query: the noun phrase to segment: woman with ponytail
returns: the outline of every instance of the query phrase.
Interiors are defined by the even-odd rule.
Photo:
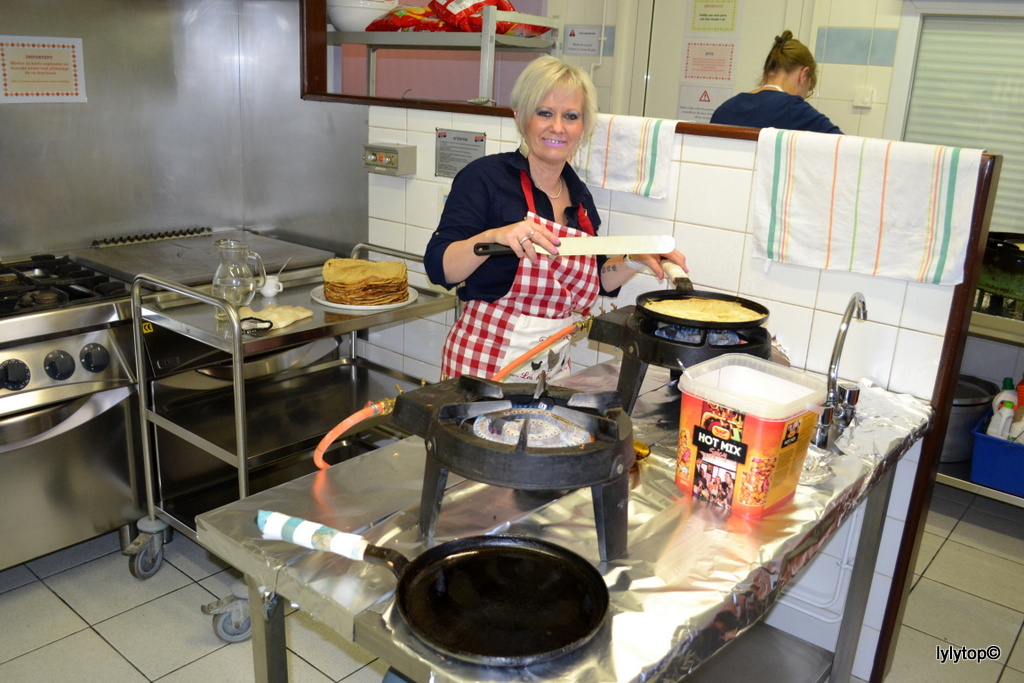
[[[770,127],[793,130],[803,130],[827,133],[842,134],[841,130],[824,115],[805,101],[817,84],[817,64],[809,49],[802,43],[794,38],[792,32],[788,30],[777,36],[765,62],[760,87],[752,91],[737,94],[718,107],[712,116],[710,123],[760,128]]]

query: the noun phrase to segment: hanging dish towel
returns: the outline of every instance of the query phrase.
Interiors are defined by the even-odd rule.
[[[840,270],[932,284],[953,285],[961,282],[972,216],[982,150],[768,128],[760,130],[754,178],[753,230],[756,254],[774,261],[818,268]]]
[[[676,121],[632,116],[598,114],[592,134],[584,139],[573,160],[574,169],[585,183],[594,187],[631,193],[650,198],[661,199],[667,198],[671,172],[671,156],[675,135]]]

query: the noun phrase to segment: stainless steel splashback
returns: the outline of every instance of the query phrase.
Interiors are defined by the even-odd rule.
[[[304,102],[299,98],[298,3],[293,1],[239,0],[4,0],[0,5],[0,26],[3,34],[82,38],[88,103],[0,104],[0,258],[44,252],[63,252],[88,246],[93,239],[194,226],[243,227],[336,252],[344,252],[367,237],[367,180],[359,162],[363,142],[367,139],[367,108],[359,106]]]

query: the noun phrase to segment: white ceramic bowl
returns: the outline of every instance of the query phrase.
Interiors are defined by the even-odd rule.
[[[338,31],[363,31],[371,22],[395,8],[398,4],[397,0],[328,0],[327,5],[328,16],[331,22]]]

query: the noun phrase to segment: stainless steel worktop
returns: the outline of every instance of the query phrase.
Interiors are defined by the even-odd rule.
[[[313,312],[312,316],[284,328],[250,333],[243,336],[243,350],[246,355],[268,351],[322,338],[333,337],[384,324],[437,313],[454,308],[456,297],[428,288],[416,288],[417,299],[405,306],[369,312],[361,312],[327,306],[313,300],[311,292],[323,284],[321,267],[286,272],[280,278],[285,289],[270,301],[257,293],[250,306],[256,312],[271,304],[306,307]],[[141,309],[146,320],[227,352],[232,350],[232,327],[226,320],[217,320],[213,306],[170,292],[146,297]],[[194,289],[209,295],[209,285]]]
[[[858,419],[840,442],[846,454],[833,462],[834,477],[816,487],[800,486],[793,499],[762,519],[748,520],[682,494],[674,482],[678,395],[662,369],[649,372],[634,414],[634,437],[653,444],[651,456],[640,464],[630,490],[629,553],[614,561],[600,564],[589,492],[583,489],[560,497],[526,494],[463,480],[451,480],[435,533],[435,542],[488,532],[523,534],[553,541],[590,559],[605,576],[612,605],[604,627],[584,649],[552,662],[516,669],[470,665],[443,658],[414,638],[392,607],[393,577],[385,568],[261,539],[254,520],[256,510],[267,509],[313,520],[341,530],[361,533],[373,543],[391,546],[412,557],[425,548],[418,532],[418,503],[424,457],[422,440],[411,438],[199,516],[198,541],[249,576],[252,596],[284,595],[346,638],[353,639],[416,681],[445,682],[535,680],[578,681],[677,681],[713,651],[700,637],[719,611],[729,610],[739,618],[743,631],[757,622],[791,580],[931,424],[931,409],[919,401],[865,386]],[[563,382],[580,391],[614,386],[617,365],[607,362]],[[254,655],[258,658],[281,656],[255,629],[263,627],[254,620]]]

